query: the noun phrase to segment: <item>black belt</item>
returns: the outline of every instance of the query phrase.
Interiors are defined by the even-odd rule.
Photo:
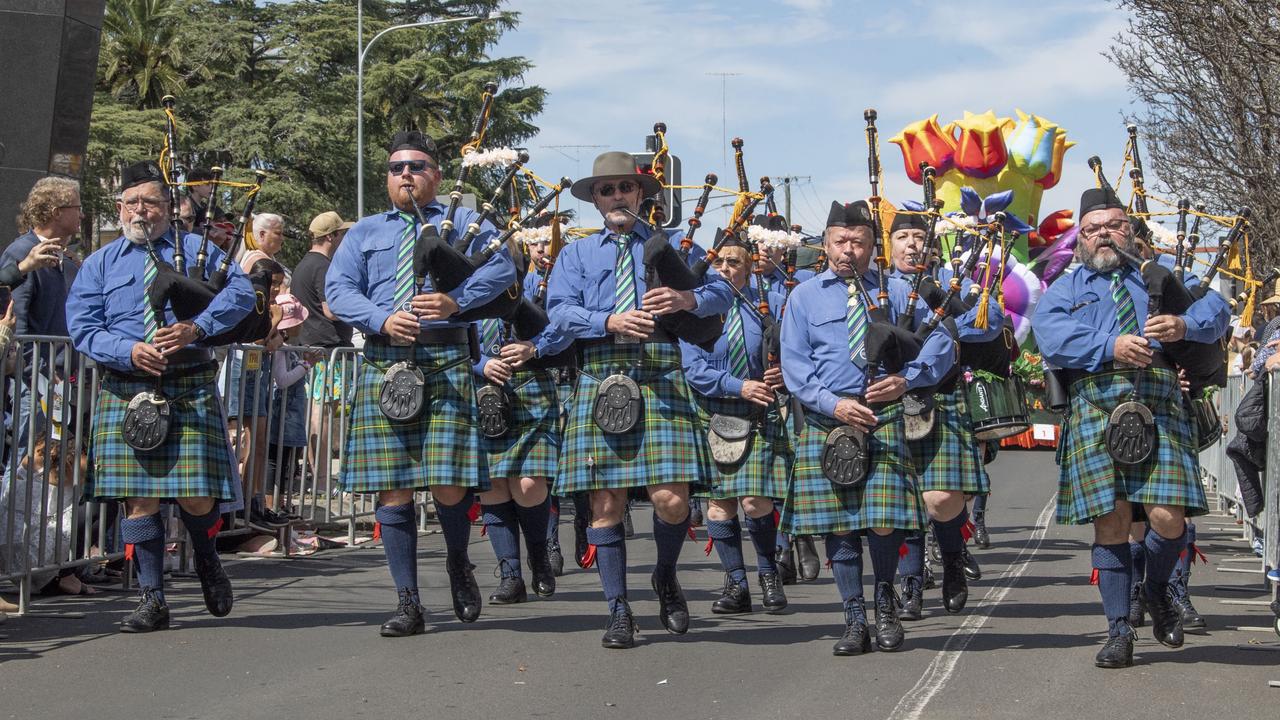
[[[619,342],[615,340],[615,334],[608,333],[602,337],[578,339],[576,343],[579,349],[608,345],[640,345],[639,341],[629,340],[625,342]],[[657,328],[653,334],[643,342],[649,344],[675,344],[677,339],[667,334],[664,330]]]
[[[210,359],[208,361],[161,373],[160,379],[169,381],[181,379],[207,372],[217,373],[218,365]],[[114,368],[106,368],[106,373],[109,377],[130,382],[152,382],[156,380],[156,376],[143,373],[121,371]],[[169,356],[169,361],[174,363],[174,356]]]
[[[1098,373],[1117,372],[1126,372],[1138,369],[1128,365],[1114,361],[1104,362],[1097,372],[1077,369],[1058,370],[1067,374],[1067,383],[1068,387],[1081,379]],[[1168,358],[1161,352],[1154,352],[1152,361],[1144,370],[1164,370],[1172,372],[1176,372],[1175,368]]]
[[[431,328],[420,331],[415,340],[415,344],[424,345],[469,345],[469,330],[465,327],[445,327],[443,328]],[[367,343],[372,346],[385,347],[398,347],[393,345],[389,337],[381,335],[377,335],[367,338]]]

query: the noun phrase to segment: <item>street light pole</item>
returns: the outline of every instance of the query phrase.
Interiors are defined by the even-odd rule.
[[[385,35],[396,30],[425,27],[477,20],[492,20],[501,18],[503,13],[495,11],[484,16],[476,15],[395,25],[384,29],[376,34],[367,45],[363,45],[362,2],[357,2],[358,63],[357,68],[357,218],[363,217],[363,198],[364,182],[363,171],[364,163],[363,146],[363,70],[365,58],[368,52],[377,41]]]

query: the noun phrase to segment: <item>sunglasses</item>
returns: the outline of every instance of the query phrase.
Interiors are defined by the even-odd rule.
[[[625,194],[629,194],[635,191],[639,188],[639,183],[631,180],[623,180],[616,184],[612,183],[606,183],[601,185],[594,189],[594,193],[601,197],[607,198],[613,196],[615,191]]]
[[[407,160],[403,161],[394,161],[388,162],[388,173],[394,175],[402,174],[407,167],[411,174],[420,174],[425,173],[428,168],[435,170],[438,166],[425,160]]]
[[[738,258],[733,258],[717,257],[713,264],[715,266],[723,266],[733,268],[739,268],[745,265],[744,261]]]

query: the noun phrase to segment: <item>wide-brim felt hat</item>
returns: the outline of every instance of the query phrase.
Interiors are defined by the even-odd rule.
[[[591,176],[580,179],[571,186],[570,191],[574,197],[587,202],[593,202],[591,190],[596,183],[606,181],[634,180],[640,183],[643,197],[655,195],[661,191],[661,185],[654,176],[639,172],[635,158],[627,152],[611,151],[600,155],[594,160]]]

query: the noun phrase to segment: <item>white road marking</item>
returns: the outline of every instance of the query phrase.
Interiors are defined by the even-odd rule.
[[[991,587],[975,608],[952,634],[916,684],[903,696],[890,715],[890,719],[919,720],[931,700],[943,689],[954,673],[961,656],[973,638],[989,619],[992,609],[1006,597],[1018,580],[1031,566],[1030,561],[1040,548],[1056,504],[1056,492],[1049,500],[1036,520],[1036,527],[1016,558],[1008,567],[998,583]]]

